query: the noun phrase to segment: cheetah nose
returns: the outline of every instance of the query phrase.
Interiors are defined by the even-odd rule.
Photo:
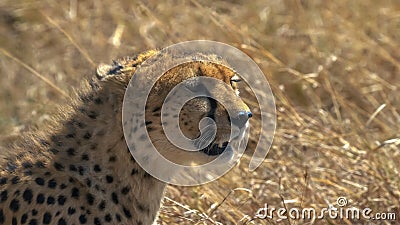
[[[238,117],[233,118],[232,123],[235,125],[239,128],[243,128],[246,124],[249,118],[251,118],[253,116],[251,112],[249,111],[240,111],[237,116]]]

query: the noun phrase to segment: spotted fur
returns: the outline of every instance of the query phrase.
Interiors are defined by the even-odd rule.
[[[164,192],[165,184],[149,175],[137,164],[127,148],[122,129],[121,112],[124,93],[131,76],[144,60],[157,53],[157,51],[149,51],[134,57],[127,57],[117,60],[111,65],[100,65],[93,79],[84,82],[75,96],[71,98],[70,103],[60,107],[60,112],[48,125],[23,136],[20,140],[3,152],[0,168],[0,224],[30,224],[55,224],[59,225],[72,224],[128,224],[141,225],[152,224],[156,218]],[[164,155],[171,159],[186,161],[198,158],[210,159],[208,155],[200,152],[192,152],[187,156],[170,146],[161,138],[162,134],[160,119],[161,100],[172,87],[188,77],[200,76],[212,76],[229,83],[234,74],[231,69],[208,63],[197,62],[190,64],[182,65],[169,71],[156,85],[150,96],[146,110],[146,128],[136,128],[138,133],[147,129],[158,147],[162,147]],[[194,137],[198,134],[197,123],[211,107],[207,98],[188,103],[181,112],[181,121],[183,130],[187,136]],[[229,121],[223,108],[218,106],[214,110],[217,123],[224,128]],[[232,107],[242,110],[248,111],[247,105],[238,100],[232,100]],[[226,130],[222,129],[217,136],[221,138]],[[218,90],[222,92],[235,92],[234,87],[230,90]]]

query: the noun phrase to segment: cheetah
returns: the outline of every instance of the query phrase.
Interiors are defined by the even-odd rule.
[[[83,83],[69,103],[60,107],[59,113],[46,126],[25,134],[7,150],[1,153],[2,157],[0,167],[0,224],[27,224],[31,225],[42,224],[55,224],[59,225],[74,224],[119,224],[146,225],[155,223],[162,200],[166,184],[150,175],[140,167],[128,149],[123,132],[121,112],[125,89],[136,70],[145,60],[156,54],[159,50],[151,50],[132,57],[126,57],[115,60],[112,64],[99,66],[93,77]],[[213,99],[204,97],[195,98],[186,103],[180,113],[180,125],[183,132],[189,139],[199,136],[198,123],[202,118],[209,117],[216,121],[218,129],[214,142],[206,150],[194,152],[182,151],[171,145],[162,133],[160,118],[162,102],[173,87],[185,79],[202,76],[214,77],[230,85],[229,89],[212,88],[208,91],[220,94],[237,92],[237,76],[232,69],[216,63],[197,61],[180,65],[169,70],[155,85],[149,96],[146,108],[146,126],[138,129],[146,129],[158,149],[170,160],[177,160],[181,163],[195,161],[202,162],[223,153],[227,141],[225,133],[229,130],[230,120],[225,108]],[[231,98],[229,106],[241,117],[235,125],[243,127],[251,115],[249,108],[240,98]]]

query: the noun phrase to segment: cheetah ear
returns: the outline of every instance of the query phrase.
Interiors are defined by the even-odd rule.
[[[101,63],[97,68],[96,71],[96,75],[99,80],[104,80],[111,76],[113,76],[121,74],[121,69],[124,67],[117,62],[115,60],[114,63],[112,65],[106,64]]]
[[[110,75],[114,67],[108,64],[101,63],[97,68],[96,71],[96,76],[99,80],[103,80],[108,76]]]

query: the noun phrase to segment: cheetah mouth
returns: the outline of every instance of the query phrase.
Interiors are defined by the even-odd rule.
[[[226,149],[229,143],[230,142],[224,142],[220,147],[217,143],[212,143],[206,147],[200,150],[202,152],[210,156],[214,156],[222,154]]]
[[[210,156],[216,156],[220,155],[225,152],[226,152],[227,147],[228,149],[232,149],[232,145],[234,145],[242,140],[248,126],[244,127],[245,128],[240,129],[236,127],[233,127],[233,132],[230,137],[223,135],[219,141],[215,141],[211,142],[208,146],[198,151],[204,153]],[[205,131],[206,137],[209,133],[206,131],[206,133]],[[204,139],[207,140],[207,139],[208,138]]]

